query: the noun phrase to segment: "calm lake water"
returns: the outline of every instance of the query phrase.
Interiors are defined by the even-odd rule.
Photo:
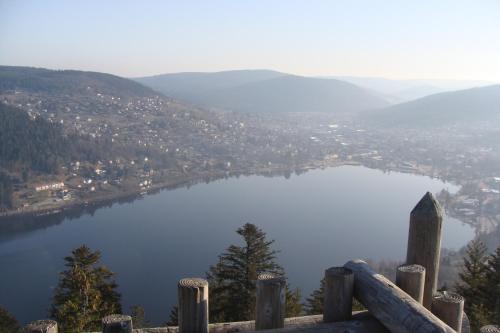
[[[228,179],[157,193],[133,202],[99,209],[95,213],[36,230],[18,230],[14,233],[0,235],[0,304],[8,309],[23,323],[46,317],[54,287],[63,268],[63,258],[82,243],[102,251],[102,262],[114,271],[123,297],[123,308],[126,313],[133,304],[144,305],[147,317],[155,324],[164,323],[168,318],[171,307],[176,301],[177,281],[183,277],[203,276],[209,266],[217,261],[217,256],[231,243],[241,243],[234,230],[247,222],[257,224],[275,241],[275,249],[280,250],[279,262],[285,269],[292,286],[301,288],[304,297],[317,287],[325,269],[331,266],[340,265],[353,258],[392,259],[405,259],[409,212],[426,191],[437,192],[445,187],[454,193],[456,186],[426,177],[399,173],[387,173],[361,167],[345,166],[323,170],[314,170],[292,178],[252,176]],[[452,218],[444,218],[443,247],[458,249],[474,237],[473,229]]]

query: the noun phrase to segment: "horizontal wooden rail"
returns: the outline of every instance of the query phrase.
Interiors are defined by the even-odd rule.
[[[392,332],[405,333],[455,333],[455,331],[434,315],[423,306],[385,277],[376,273],[363,260],[354,260],[345,264],[345,267],[354,272],[354,295],[370,312],[377,319]]]
[[[378,321],[366,311],[358,311],[352,313],[352,319],[344,322],[328,323],[323,323],[322,315],[316,315],[297,317],[285,318],[285,327],[280,329],[264,330],[255,331],[255,321],[248,321],[225,323],[214,323],[209,325],[209,333],[225,333],[244,332],[253,333],[257,332],[262,333],[270,332],[279,333],[297,333],[301,332],[310,333],[367,333],[371,332],[376,333],[389,333],[389,331]],[[132,331],[135,333],[178,333],[178,327],[174,326],[166,327],[135,329]]]

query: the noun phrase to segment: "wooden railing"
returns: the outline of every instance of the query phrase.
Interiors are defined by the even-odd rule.
[[[351,332],[444,333],[470,333],[470,328],[467,318],[463,311],[464,298],[454,293],[436,291],[441,243],[442,213],[440,206],[431,193],[426,193],[411,212],[406,263],[398,268],[396,274],[396,284],[385,277],[375,272],[363,260],[353,260],[340,267],[332,267],[325,270],[325,278],[324,313],[319,316],[309,316],[285,319],[286,298],[285,293],[285,280],[281,277],[268,274],[260,274],[256,283],[256,298],[255,321],[232,323],[209,324],[209,315],[208,282],[200,278],[188,278],[180,280],[178,284],[178,314],[179,326],[153,329],[134,330],[135,332],[176,333],[229,333],[243,331],[265,331],[272,330],[276,333],[296,333],[300,332],[321,333]],[[115,314],[102,319],[102,333],[133,333],[133,325],[131,316]],[[57,323],[51,320],[35,321],[25,327],[25,331],[31,333],[58,333]],[[369,310],[352,313],[353,296]],[[490,325],[482,328],[481,333],[500,333],[499,327]]]

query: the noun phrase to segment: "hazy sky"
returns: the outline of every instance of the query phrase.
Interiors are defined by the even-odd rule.
[[[62,1],[40,0],[0,0],[0,64],[45,67],[57,69],[67,68],[100,71],[126,76],[134,76],[183,71],[212,71],[251,68],[265,68],[305,75],[346,75],[409,78],[480,79],[500,81],[500,1],[461,0],[404,1],[375,0],[357,1],[232,0],[180,1],[70,0]]]

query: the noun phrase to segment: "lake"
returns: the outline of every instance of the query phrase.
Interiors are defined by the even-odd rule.
[[[389,173],[357,166],[345,166],[321,170],[315,170],[288,178],[280,177],[249,176],[219,180],[186,188],[164,191],[130,202],[99,209],[92,215],[88,214],[72,219],[67,218],[39,229],[29,228],[0,236],[0,303],[24,323],[47,316],[53,290],[58,280],[58,272],[63,271],[63,258],[82,243],[102,251],[102,263],[114,270],[122,297],[123,310],[126,314],[134,303],[145,307],[147,317],[156,325],[166,322],[172,306],[176,301],[177,281],[183,277],[204,276],[210,265],[216,263],[218,255],[232,243],[241,244],[235,229],[248,222],[258,225],[275,241],[274,248],[280,250],[279,263],[284,267],[292,287],[300,287],[304,297],[318,287],[325,268],[340,265],[353,258],[390,259],[404,260],[406,253],[409,213],[426,191],[436,193],[445,188],[452,192],[458,191],[458,186],[427,177],[400,173]],[[474,229],[452,218],[445,217],[442,247],[458,249],[474,237]]]

